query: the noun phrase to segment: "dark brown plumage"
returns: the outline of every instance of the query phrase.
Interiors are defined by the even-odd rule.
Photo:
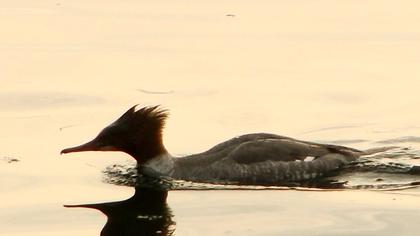
[[[127,153],[137,160],[138,164],[143,164],[152,158],[162,153],[167,153],[162,141],[162,131],[165,124],[165,120],[168,116],[167,110],[162,109],[158,106],[144,107],[136,111],[137,105],[131,108],[127,111],[118,119],[100,132],[95,139],[85,144],[76,147],[64,149],[61,153],[63,154],[72,152],[89,151],[122,151]]]

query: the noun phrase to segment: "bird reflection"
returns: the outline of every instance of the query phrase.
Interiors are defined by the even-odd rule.
[[[156,185],[157,181],[152,184],[146,184],[135,186],[135,193],[131,198],[122,201],[93,204],[71,205],[65,205],[65,207],[80,207],[96,209],[104,213],[108,218],[106,223],[101,232],[100,236],[130,236],[134,235],[139,236],[151,236],[155,235],[166,236],[174,235],[175,227],[175,223],[172,219],[172,213],[166,201],[168,191],[164,187]]]

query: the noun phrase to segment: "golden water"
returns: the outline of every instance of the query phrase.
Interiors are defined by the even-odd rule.
[[[161,104],[172,111],[164,134],[166,146],[175,155],[198,152],[235,135],[251,132],[270,132],[312,141],[366,140],[352,144],[356,149],[378,146],[377,141],[405,136],[415,136],[419,133],[420,37],[420,3],[413,1],[331,1],[149,1],[17,1],[3,0],[0,5],[0,158],[0,222],[0,235],[97,235],[105,220],[99,212],[63,208],[62,204],[121,200],[132,195],[132,189],[103,184],[101,171],[108,165],[129,160],[126,155],[115,153],[84,153],[61,157],[58,152],[63,148],[85,142],[133,104]],[[174,211],[178,235],[297,235],[323,231],[328,235],[365,235],[370,232],[386,235],[397,232],[404,235],[414,235],[418,214],[408,209],[419,209],[418,192],[413,196],[399,195],[400,203],[395,205],[394,197],[384,193],[354,192],[335,193],[267,192],[234,192],[200,193],[188,192],[170,192],[169,202]],[[320,219],[315,222],[306,209],[317,204],[328,206],[323,197],[332,201],[340,199],[335,205],[341,213],[316,207],[308,211]],[[292,199],[301,199],[315,203],[303,206]],[[18,158],[20,162],[8,163],[3,157]],[[402,145],[420,148],[417,143],[406,143]],[[303,226],[293,226],[299,220]],[[281,199],[289,201],[285,207]]]

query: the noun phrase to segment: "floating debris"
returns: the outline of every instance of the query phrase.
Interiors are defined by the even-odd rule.
[[[4,161],[8,163],[15,163],[20,161],[19,159],[11,157],[9,157],[5,156],[7,157],[2,157],[0,160]]]
[[[63,126],[59,128],[59,131],[61,131],[68,128],[76,127],[78,125],[65,125],[67,126]]]

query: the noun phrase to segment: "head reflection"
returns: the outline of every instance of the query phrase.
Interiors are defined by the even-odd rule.
[[[104,213],[108,218],[106,223],[101,232],[100,236],[129,236],[134,235],[138,236],[143,235],[148,236],[157,235],[166,236],[173,235],[175,230],[175,223],[172,219],[171,211],[166,202],[167,194],[167,190],[150,186],[137,186],[135,189],[135,194],[130,198],[123,201],[93,204],[71,205],[65,205],[65,207],[80,207],[96,209]]]

